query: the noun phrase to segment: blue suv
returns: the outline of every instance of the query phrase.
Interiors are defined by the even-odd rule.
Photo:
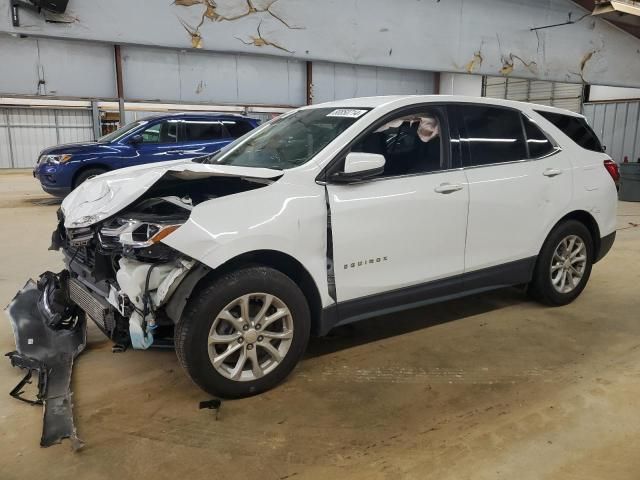
[[[92,177],[111,170],[148,163],[182,159],[188,159],[214,153],[259,125],[257,120],[239,116],[201,113],[180,113],[176,114],[150,117],[131,123],[101,138],[96,142],[73,144],[66,144],[48,148],[42,151],[33,172],[34,177],[39,180],[44,191],[57,196],[64,196],[84,181]]]

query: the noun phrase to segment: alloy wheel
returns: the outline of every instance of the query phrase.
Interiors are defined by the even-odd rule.
[[[551,261],[550,270],[550,276],[553,287],[556,291],[566,294],[572,291],[578,286],[584,275],[587,263],[587,252],[585,242],[578,235],[569,235],[560,241],[555,250]]]
[[[210,361],[217,372],[227,378],[238,381],[251,381],[256,380],[272,372],[284,359],[291,345],[293,337],[293,320],[289,309],[285,303],[276,296],[264,293],[250,293],[237,298],[228,304],[215,318],[209,332],[208,340],[208,350]]]

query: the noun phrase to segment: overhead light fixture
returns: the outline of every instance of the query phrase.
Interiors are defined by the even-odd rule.
[[[626,0],[611,0],[609,1],[596,1],[593,12],[593,15],[609,21],[636,26],[640,26],[640,1]]]
[[[23,0],[12,0],[11,3],[12,23],[14,27],[20,27],[19,14],[19,8],[35,11],[39,13],[43,10],[58,14],[64,13],[67,7],[69,0],[31,0],[27,1]]]

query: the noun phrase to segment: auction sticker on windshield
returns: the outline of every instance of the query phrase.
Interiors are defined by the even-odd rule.
[[[358,118],[368,111],[367,110],[355,109],[336,109],[329,113],[326,117],[341,117],[354,118]]]

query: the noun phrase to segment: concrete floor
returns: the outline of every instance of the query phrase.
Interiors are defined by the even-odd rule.
[[[41,410],[11,399],[7,394],[22,376],[8,361],[0,361],[0,479],[220,478],[248,478],[465,479],[640,479],[640,288],[640,230],[628,222],[640,223],[640,204],[620,203],[618,239],[610,255],[595,267],[588,288],[574,304],[550,310],[529,301],[517,290],[509,289],[366,321],[312,342],[306,358],[283,385],[261,396],[223,403],[218,421],[210,410],[198,410],[198,402],[210,398],[187,380],[172,351],[111,353],[111,343],[91,324],[87,351],[78,359],[73,378],[76,424],[87,447],[74,455],[68,443],[41,450],[38,445],[41,429]],[[26,173],[0,175],[0,303],[6,304],[28,277],[62,266],[58,254],[47,250],[57,207]],[[15,347],[7,321],[0,321],[0,353]]]

